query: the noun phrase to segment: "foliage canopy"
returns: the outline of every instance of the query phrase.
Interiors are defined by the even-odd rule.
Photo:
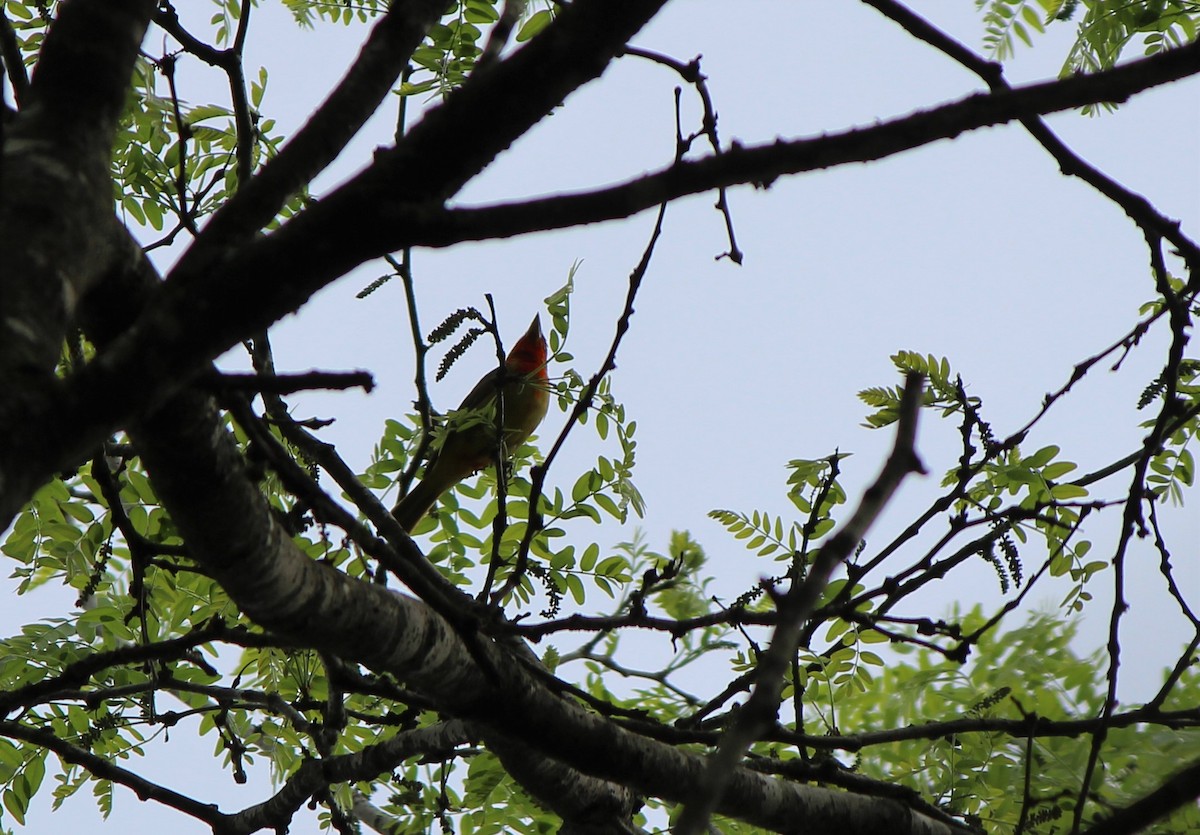
[[[0,493],[5,555],[19,594],[50,585],[71,589],[75,606],[23,626],[0,642],[0,828],[27,825],[35,796],[50,792],[55,807],[86,788],[106,814],[120,785],[223,834],[287,828],[310,801],[327,830],[541,832],[722,831],[1084,833],[1200,831],[1200,630],[1193,590],[1179,585],[1159,514],[1184,503],[1195,478],[1193,443],[1200,424],[1200,361],[1186,352],[1200,285],[1200,250],[1178,222],[1082,161],[1047,129],[1040,116],[1066,108],[1091,112],[1200,70],[1199,5],[1181,0],[979,0],[983,54],[974,54],[893,0],[864,1],[982,78],[991,92],[856,131],[752,147],[723,143],[700,66],[628,45],[661,1],[327,3],[284,0],[297,26],[356,26],[367,45],[310,120],[288,137],[264,108],[268,70],[245,65],[255,5],[219,0],[206,21],[146,0],[5,1],[0,26],[5,85],[0,182]],[[899,377],[862,390],[865,425],[897,437],[877,481],[859,498],[844,485],[842,452],[788,463],[791,514],[732,507],[710,515],[761,564],[762,582],[727,596],[700,543],[681,530],[657,548],[640,533],[606,548],[589,525],[643,515],[635,467],[638,427],[608,377],[671,201],[711,190],[728,229],[728,259],[741,263],[724,189],[892,155],[960,132],[1018,120],[1056,160],[1130,215],[1145,234],[1156,294],[1108,349],[1083,359],[1028,423],[1002,438],[950,358],[901,349],[891,358]],[[438,424],[424,369],[440,358],[439,378],[469,351],[504,354],[495,307],[465,308],[425,335],[418,324],[416,247],[457,245],[629,216],[658,206],[658,223],[630,280],[611,348],[599,370],[579,369],[570,348],[575,269],[547,300],[553,393],[566,427],[512,451],[512,462],[455,486],[409,539],[384,505],[413,483]],[[449,201],[494,158],[621,54],[666,65],[697,93],[704,117],[664,169],[590,192],[466,210]],[[387,422],[362,473],[289,410],[288,396],[309,388],[371,386],[368,374],[277,374],[268,328],[353,267],[376,260],[402,285],[419,369],[414,411]],[[1143,447],[1084,474],[1059,444],[1025,444],[1031,431],[1092,369],[1120,363],[1151,329],[1166,333],[1160,375],[1145,387]],[[1139,539],[1151,543],[1176,612],[1191,624],[1153,699],[1133,707],[1117,703],[1122,643],[1123,579]],[[206,739],[236,783],[265,763],[275,791],[240,812],[210,806],[201,788],[168,788],[134,759],[174,727]],[[934,501],[887,543],[864,539],[900,480],[921,469],[915,424],[936,417],[955,425],[962,442]],[[397,136],[363,171],[316,200],[310,185],[379,107],[398,107]],[[1060,80],[1013,90],[996,64],[1055,25],[1077,32]],[[985,563],[1003,602],[934,612],[922,594]],[[1079,657],[1075,621],[1103,580],[1117,588],[1107,649]],[[189,62],[210,64],[229,78],[228,102],[193,102],[181,79]],[[602,452],[578,473],[564,473],[559,451],[587,431]],[[1024,604],[1054,577],[1068,590],[1056,611],[1032,614]],[[255,373],[218,373],[213,359],[241,342]],[[669,636],[671,652],[654,667],[643,664],[643,632]],[[1100,541],[1088,523],[1098,515],[1122,521]]]

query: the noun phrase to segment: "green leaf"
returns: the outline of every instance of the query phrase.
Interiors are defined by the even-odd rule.
[[[565,575],[565,581],[569,592],[577,604],[584,604],[586,597],[585,590],[582,582],[578,576],[574,574]]]
[[[42,751],[39,756],[35,756],[29,760],[24,769],[22,778],[25,782],[28,793],[27,797],[31,798],[36,795],[43,781],[45,774],[45,760],[46,752]]]
[[[549,25],[552,19],[551,13],[547,10],[541,10],[532,15],[519,30],[516,36],[516,42],[524,42],[534,37]]]
[[[573,568],[575,564],[574,551],[574,546],[566,546],[568,547],[553,555],[550,561],[550,568],[558,570]]]
[[[1088,491],[1084,487],[1072,484],[1060,484],[1051,488],[1050,493],[1053,498],[1061,501],[1085,497],[1089,495]]]
[[[1059,461],[1048,465],[1043,469],[1041,474],[1045,478],[1050,480],[1057,479],[1064,475],[1077,469],[1077,465],[1071,462],[1063,461]]]
[[[884,660],[878,655],[876,653],[864,650],[859,652],[859,657],[862,662],[873,666],[884,667]]]
[[[619,520],[623,520],[624,515],[619,508],[616,502],[608,495],[601,493],[597,493],[592,497],[594,501],[612,517]]]
[[[1032,47],[1032,41],[1024,25],[1019,21],[1014,21],[1012,25],[1013,30],[1022,41],[1028,46]]]
[[[581,570],[590,572],[594,570],[600,552],[600,548],[598,544],[593,542],[588,544],[583,553],[580,559],[579,565]]]
[[[613,556],[602,560],[595,568],[597,574],[612,577],[620,577],[625,573],[628,567],[628,562],[623,556]]]
[[[1021,16],[1026,23],[1036,31],[1040,33],[1045,32],[1044,27],[1038,14],[1031,6],[1025,6],[1022,10]]]
[[[1053,445],[1048,445],[1040,449],[1032,455],[1022,459],[1022,463],[1027,467],[1033,469],[1043,467],[1059,455],[1060,447]]]

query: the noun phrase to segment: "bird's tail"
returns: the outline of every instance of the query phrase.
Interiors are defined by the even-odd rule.
[[[404,497],[400,499],[392,509],[392,513],[405,531],[411,533],[418,523],[423,519],[439,496],[441,491],[428,479],[424,479],[416,484]]]

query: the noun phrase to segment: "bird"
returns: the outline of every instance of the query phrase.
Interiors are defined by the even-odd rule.
[[[411,533],[442,494],[463,479],[496,462],[496,414],[493,408],[498,392],[501,398],[504,454],[508,454],[527,440],[544,418],[549,405],[549,388],[547,370],[547,342],[541,331],[540,314],[535,316],[527,331],[513,346],[506,356],[503,369],[495,368],[478,381],[455,412],[448,417],[448,425],[424,470],[421,481],[395,504],[391,512],[405,531]]]

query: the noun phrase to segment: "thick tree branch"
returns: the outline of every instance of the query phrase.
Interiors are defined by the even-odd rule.
[[[354,196],[366,206],[381,202],[422,202],[447,199],[576,89],[599,76],[632,36],[657,12],[667,0],[580,0],[559,14],[549,27],[511,57],[476,72],[439,107],[433,108],[391,149],[378,152],[374,163],[335,193]],[[279,166],[282,178],[277,187],[254,185],[215,218],[172,274],[172,283],[206,283],[214,261],[228,258],[228,248],[270,220],[281,203],[287,183],[298,187],[298,177],[312,169],[296,169],[289,177],[290,162]],[[331,248],[332,237],[321,247],[328,255],[359,249],[348,244],[352,237]],[[373,258],[403,247],[391,247],[375,251]],[[268,200],[255,209],[255,201]]]
[[[1124,187],[1088,163],[1068,147],[1039,117],[1031,116],[1020,119],[1021,124],[1056,159],[1063,174],[1079,177],[1121,207],[1132,220],[1148,234],[1158,235],[1170,241],[1189,264],[1193,272],[1200,272],[1200,251],[1195,242],[1182,233],[1180,223],[1169,219],[1158,212],[1146,198]],[[1013,89],[1004,79],[1002,65],[985,60],[895,0],[861,0],[894,21],[915,37],[941,51],[984,80],[993,92],[1008,92]]]
[[[380,743],[369,746],[357,753],[307,761],[268,799],[237,813],[226,815],[217,832],[221,835],[248,835],[266,828],[285,832],[295,813],[315,794],[335,784],[373,780],[383,773],[389,772],[412,756],[447,753],[471,738],[469,728],[460,721],[450,721],[400,733]]]
[[[5,127],[0,174],[0,250],[5,254],[0,280],[0,387],[5,390],[42,381],[58,360],[63,338],[78,299],[104,270],[111,255],[106,232],[113,221],[109,165],[113,135],[127,95],[133,64],[155,2],[151,0],[79,0],[62,8],[46,36],[36,70],[17,115]]]
[[[243,246],[217,269],[189,270],[157,292],[133,329],[86,370],[33,406],[37,413],[63,416],[62,421],[21,420],[7,439],[14,448],[41,451],[41,459],[21,469],[23,486],[2,496],[0,523],[5,522],[34,487],[56,469],[73,464],[107,432],[153,404],[198,371],[204,362],[303,304],[311,294],[366,259],[413,244],[446,245],[456,241],[513,234],[627,216],[668,199],[739,182],[769,183],[778,176],[886,156],[975,128],[1104,100],[1123,100],[1138,91],[1200,72],[1200,42],[1097,74],[1034,85],[1002,94],[982,95],[883,124],[825,137],[730,151],[698,162],[682,163],[633,182],[600,191],[509,206],[451,212],[406,204],[405,199],[419,200],[412,181],[397,195],[386,186],[418,167],[431,199],[443,188],[429,179],[438,167],[411,156],[432,149],[432,128],[415,129],[408,140],[342,189],[313,206],[272,235]],[[460,131],[480,127],[449,104],[423,121]],[[616,48],[607,42],[595,46],[594,35],[584,40],[606,55]],[[506,60],[483,76],[489,79],[508,64]],[[234,307],[224,301],[236,295],[242,302]],[[88,415],[87,425],[75,425],[79,415]]]
[[[91,156],[101,143],[107,152],[116,123],[124,107],[134,61],[154,7],[152,0],[77,0],[62,7],[46,35],[23,109],[23,116],[36,124],[38,133],[27,138],[34,140],[48,141],[55,139]]]
[[[158,493],[195,556],[248,615],[271,630],[315,648],[395,675],[449,714],[477,722],[491,733],[518,739],[584,774],[670,800],[681,800],[700,772],[700,761],[692,755],[631,732],[559,695],[501,645],[481,641],[469,647],[453,628],[424,604],[338,572],[305,556],[279,526],[257,487],[246,478],[240,454],[213,414],[192,404],[167,410],[135,428],[134,435]],[[717,811],[773,829],[786,829],[796,820],[811,821],[813,832],[870,833],[881,831],[952,832],[953,828],[928,820],[895,801],[862,797],[789,783],[739,768],[729,776],[729,788]],[[608,818],[624,804],[621,792],[592,792],[599,805],[589,810],[572,810],[582,818]],[[526,780],[545,779],[545,772],[525,772]]]
[[[308,185],[315,176],[323,171],[376,111],[403,70],[427,30],[444,10],[445,4],[439,0],[419,0],[415,2],[393,3],[373,28],[353,64],[335,88],[294,136],[215,214],[204,230],[206,240],[222,240],[225,245],[248,238],[272,221],[287,199]],[[154,20],[187,45],[193,40],[180,28],[172,10],[158,13]],[[225,51],[205,59],[222,65]],[[188,47],[193,52],[205,45]]]
[[[494,752],[512,777],[532,792],[564,821],[563,832],[569,831],[601,835],[634,831],[629,823],[640,804],[637,792],[617,782],[589,776],[555,758],[549,757],[525,741],[525,735],[513,736],[480,726],[480,735],[490,750]]]
[[[264,430],[247,404],[234,402],[230,404],[230,411],[243,429],[260,448],[289,491],[311,506],[316,518],[342,528],[363,551],[392,573],[413,592],[459,629],[470,632],[477,628],[471,599],[454,586],[430,564],[383,504],[362,482],[331,446],[314,438],[286,416],[276,424],[283,435],[335,481],[358,510],[372,522],[387,541],[381,540],[353,515],[325,493],[270,433]]]
[[[448,246],[466,241],[494,239],[627,217],[671,199],[726,186],[747,183],[766,187],[776,178],[850,163],[876,160],[969,131],[1103,101],[1123,101],[1144,90],[1200,73],[1200,47],[1198,43],[1099,73],[1013,88],[990,94],[976,94],[957,102],[867,127],[805,139],[745,147],[736,145],[721,155],[678,164],[614,186],[583,192],[481,207],[449,209],[437,204],[383,206],[372,235],[390,233],[396,246]],[[1144,199],[1132,194],[1119,202],[1136,221],[1174,230],[1167,236],[1193,264],[1200,260],[1195,243],[1179,232],[1179,224],[1157,215]],[[1169,63],[1151,64],[1167,55],[1173,56]]]

